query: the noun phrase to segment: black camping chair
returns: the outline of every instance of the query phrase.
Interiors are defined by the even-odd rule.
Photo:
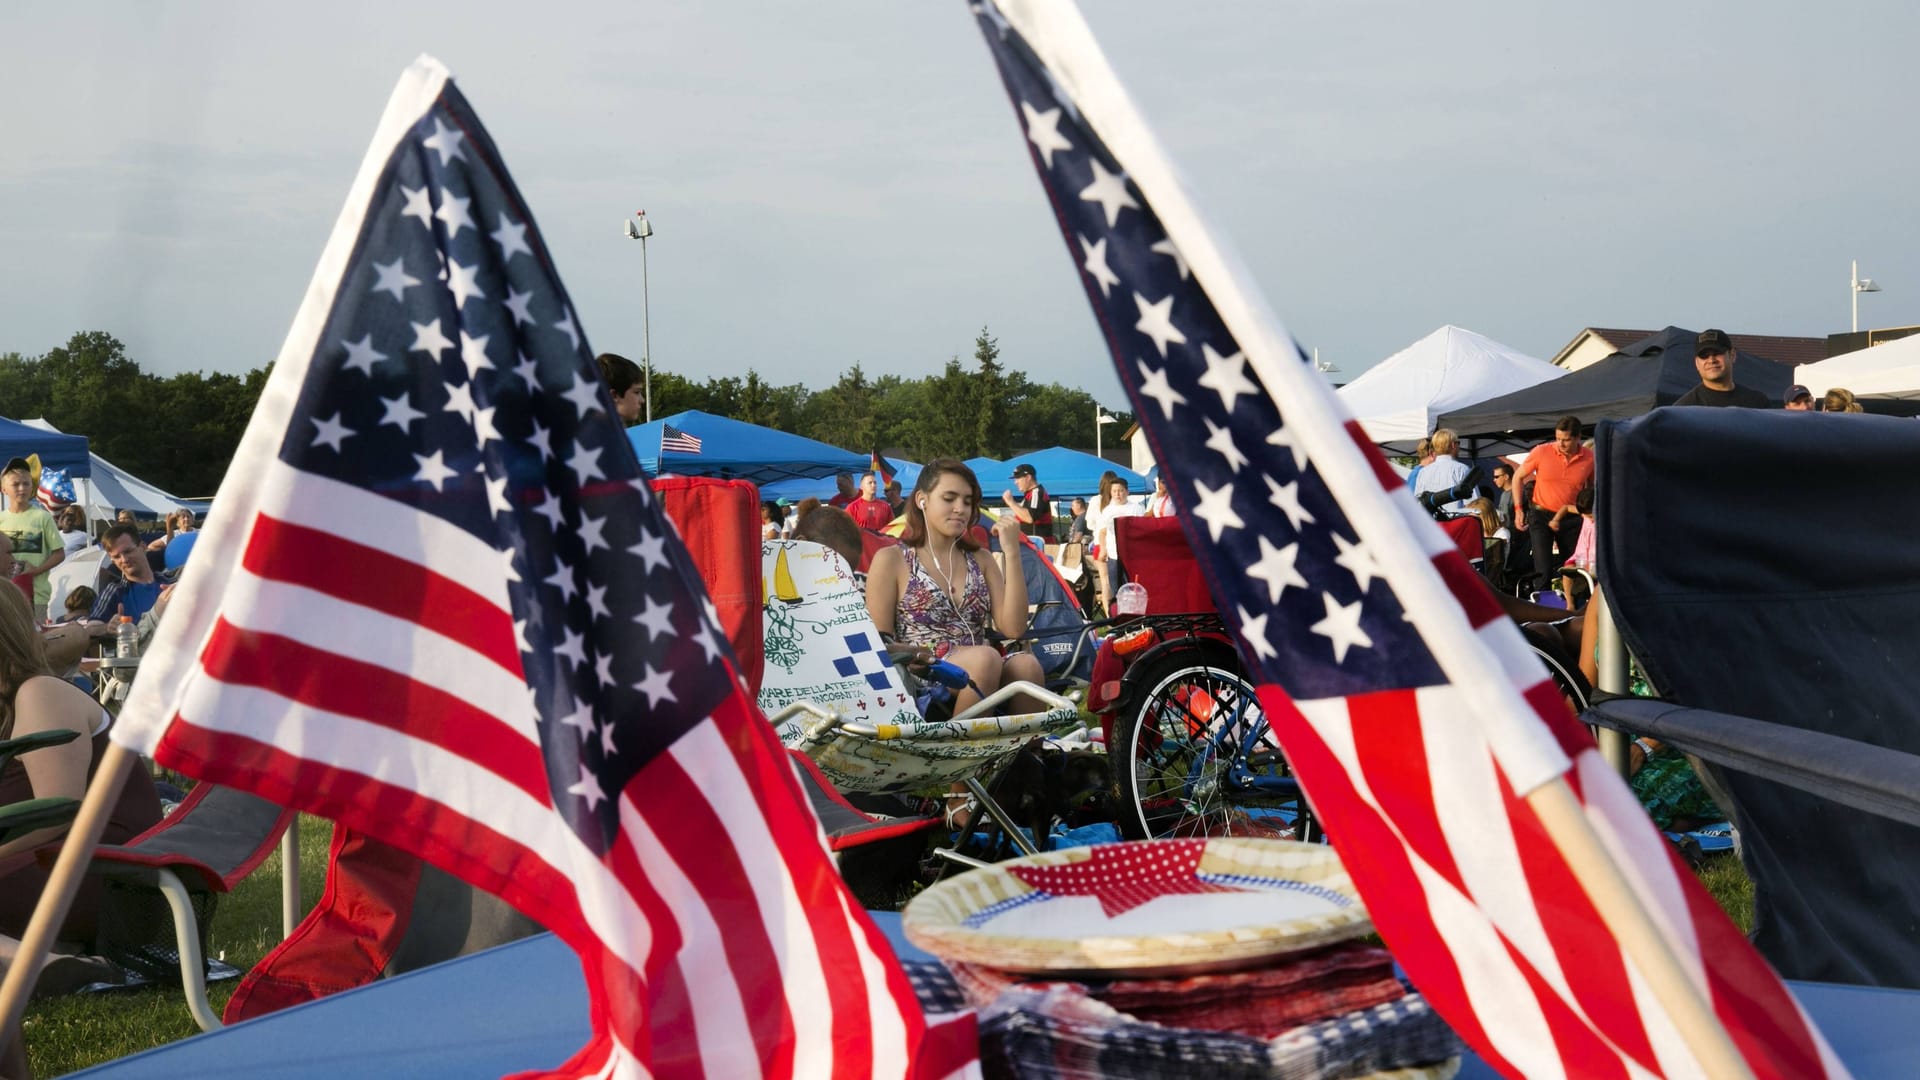
[[[1708,762],[1706,776],[1740,833],[1743,862],[1755,885],[1754,942],[1787,979],[1920,988],[1920,652],[1911,622],[1920,590],[1920,423],[1859,415],[1813,416],[1737,409],[1661,408],[1635,420],[1602,424],[1598,432],[1598,566],[1602,588],[1627,645],[1664,701],[1616,700],[1590,709],[1589,722],[1659,737]]]
[[[1029,604],[1033,609],[1027,633],[1018,638],[1005,639],[1008,644],[1025,643],[1042,665],[1048,688],[1061,692],[1088,684],[1097,647],[1093,624],[1085,617],[1077,597],[1045,555],[1022,543],[1019,553]],[[1001,551],[997,534],[992,537],[989,547],[994,551]]]
[[[101,953],[124,968],[159,982],[178,969],[190,1012],[203,1032],[222,1027],[207,998],[207,934],[218,896],[229,892],[268,857],[294,818],[294,812],[238,790],[202,782],[162,821],[124,845],[103,845],[95,849],[88,871],[105,875],[110,882],[101,913]]]

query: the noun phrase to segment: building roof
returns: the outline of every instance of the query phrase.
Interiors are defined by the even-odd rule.
[[[1609,352],[1619,351],[1627,345],[1658,333],[1658,330],[1641,330],[1586,327],[1582,329],[1570,342],[1551,358],[1550,362],[1557,366],[1563,366],[1569,355],[1592,338],[1599,339],[1609,346]]]
[[[1808,337],[1747,334],[1728,332],[1736,351],[1746,352],[1785,365],[1809,364],[1824,360],[1827,355],[1827,339],[1823,337]],[[1551,359],[1556,366],[1563,366],[1568,356],[1590,339],[1600,339],[1614,352],[1661,331],[1650,330],[1587,327],[1583,329]]]

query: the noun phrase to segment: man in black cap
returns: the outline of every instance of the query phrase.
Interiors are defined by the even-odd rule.
[[[1789,387],[1784,396],[1784,408],[1788,411],[1803,411],[1810,412],[1814,411],[1814,399],[1809,389],[1802,385],[1796,384]]]
[[[1003,492],[1003,500],[1011,513],[1019,520],[1023,534],[1040,538],[1043,543],[1051,543],[1053,518],[1050,500],[1044,488],[1037,483],[1036,470],[1029,464],[1022,463],[1013,470],[1014,482],[1019,491],[1018,497],[1011,491]]]
[[[1737,355],[1727,334],[1720,329],[1707,329],[1698,336],[1695,361],[1702,382],[1673,402],[1677,406],[1710,406],[1719,407],[1770,408],[1771,404],[1762,392],[1734,385],[1733,370]]]

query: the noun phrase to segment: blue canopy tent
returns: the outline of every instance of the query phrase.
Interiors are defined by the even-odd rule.
[[[745,479],[763,486],[785,479],[831,477],[840,472],[857,473],[869,467],[870,458],[814,440],[748,423],[691,410],[627,429],[644,473]],[[683,437],[663,448],[663,439],[669,426]]]
[[[1100,477],[1109,470],[1126,483],[1132,495],[1151,493],[1152,485],[1140,474],[1094,455],[1062,447],[1055,447],[1009,459],[1003,463],[994,463],[983,469],[972,460],[967,463],[977,471],[988,506],[999,504],[1000,493],[1013,488],[1012,474],[1015,467],[1024,464],[1033,466],[1039,483],[1053,499],[1069,499],[1076,496],[1092,497],[1097,494]]]
[[[823,478],[805,478],[785,480],[761,485],[762,498],[770,500],[785,498],[797,502],[810,496],[826,500],[838,493],[834,479],[830,476]],[[893,475],[901,484],[903,491],[910,491],[921,473],[922,465],[897,458],[884,458],[893,470]]]
[[[0,462],[13,458],[39,454],[43,468],[63,469],[71,478],[86,478],[92,474],[89,444],[86,437],[47,431],[8,419],[0,418]]]

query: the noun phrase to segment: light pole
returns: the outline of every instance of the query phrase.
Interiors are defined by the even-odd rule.
[[[643,209],[637,212],[638,222],[630,219],[625,222],[625,235],[630,239],[637,239],[641,242],[643,271],[643,394],[645,402],[645,420],[650,423],[652,410],[650,348],[650,310],[646,247],[646,240],[653,235],[654,230]]]
[[[1106,414],[1101,406],[1096,402],[1096,456],[1104,459],[1103,444],[1103,427],[1108,424],[1117,423],[1117,418]]]
[[[1861,293],[1881,291],[1879,286],[1870,279],[1863,279],[1859,277],[1857,259],[1852,264],[1852,278],[1851,282],[1852,302],[1852,331],[1858,333],[1858,297]]]

